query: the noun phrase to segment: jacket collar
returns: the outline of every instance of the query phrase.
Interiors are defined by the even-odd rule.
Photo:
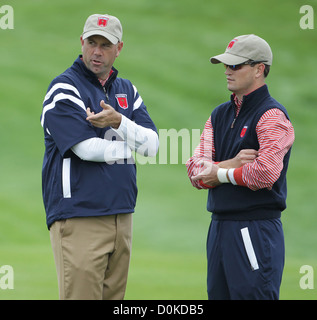
[[[92,71],[87,68],[85,64],[82,60],[82,55],[79,55],[77,59],[74,62],[73,67],[78,71],[84,75],[88,80],[94,83],[99,83],[97,84],[101,85],[98,78]],[[113,82],[117,77],[119,71],[112,66],[112,71],[113,71],[110,75],[105,85],[106,88],[108,88]]]
[[[254,106],[259,104],[262,100],[270,96],[268,88],[266,84],[244,96],[243,97],[241,107],[243,107],[245,109],[247,107],[254,107]],[[235,106],[235,102],[234,98],[235,96],[233,93],[231,96],[231,101]]]

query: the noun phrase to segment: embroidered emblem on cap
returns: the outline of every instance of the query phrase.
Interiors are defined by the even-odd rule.
[[[228,45],[227,49],[231,49],[237,40],[238,39],[233,39]]]
[[[99,17],[98,20],[98,26],[102,27],[106,27],[107,25],[107,23],[109,19],[108,17]]]

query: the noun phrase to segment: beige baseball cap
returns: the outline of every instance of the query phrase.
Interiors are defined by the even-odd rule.
[[[260,61],[268,65],[272,65],[273,55],[270,47],[268,43],[263,39],[253,34],[243,35],[237,37],[230,41],[224,53],[210,58],[211,63],[215,64],[219,63],[223,63],[229,65],[234,65],[241,64],[249,60]]]
[[[118,18],[107,14],[93,14],[87,18],[84,28],[82,36],[83,40],[93,35],[99,35],[104,37],[108,39],[111,43],[115,44],[122,41],[122,26]]]

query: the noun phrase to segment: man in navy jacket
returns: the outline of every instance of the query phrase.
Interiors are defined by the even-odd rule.
[[[112,66],[123,47],[121,22],[115,17],[103,14],[95,14],[87,18],[81,38],[82,54],[75,61],[71,67],[52,81],[44,98],[41,122],[45,136],[45,151],[42,174],[43,201],[45,206],[47,226],[49,230],[57,269],[60,299],[124,299],[129,265],[132,237],[132,216],[137,198],[136,168],[132,155],[134,151],[145,156],[155,156],[158,148],[158,137],[156,128],[135,86],[128,80],[117,77],[118,71]]]
[[[207,246],[208,267],[207,286],[209,299],[278,299],[284,263],[284,240],[280,214],[286,207],[286,198],[287,194],[286,177],[291,147],[294,141],[294,130],[286,110],[283,106],[270,96],[265,80],[269,73],[273,58],[271,49],[266,41],[255,35],[245,35],[234,38],[228,45],[225,53],[211,58],[211,63],[224,63],[228,90],[232,92],[231,99],[214,109],[205,126],[201,139],[200,145],[196,148],[194,156],[187,161],[188,174],[193,186],[199,189],[208,189],[207,210],[213,213],[208,235]]]

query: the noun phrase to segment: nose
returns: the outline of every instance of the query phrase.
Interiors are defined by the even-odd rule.
[[[96,47],[95,45],[94,52],[93,53],[98,56],[101,55],[101,47],[97,45]]]
[[[224,65],[225,69],[225,75],[229,75],[232,74],[232,71],[228,66]]]

